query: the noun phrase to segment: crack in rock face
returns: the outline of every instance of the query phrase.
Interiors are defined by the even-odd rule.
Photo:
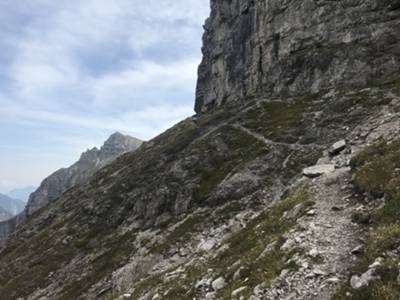
[[[211,15],[205,25],[205,33],[203,39],[203,61],[200,65],[195,108],[196,112],[205,112],[224,104],[237,105],[247,101],[256,95],[285,96],[303,94],[310,91],[315,92],[334,86],[361,87],[373,81],[398,73],[400,64],[400,31],[399,20],[400,10],[398,1],[370,0],[366,1],[350,0],[346,1],[280,0],[255,1],[250,0],[211,0]]]

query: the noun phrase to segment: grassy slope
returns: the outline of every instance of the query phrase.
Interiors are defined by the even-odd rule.
[[[382,265],[376,270],[381,279],[372,282],[372,283],[357,290],[352,290],[349,285],[344,285],[334,298],[337,300],[347,299],[352,300],[395,300],[400,298],[400,284],[398,280],[400,258],[399,254],[400,244],[400,155],[400,140],[389,143],[385,141],[379,142],[368,147],[357,155],[352,161],[352,165],[355,175],[355,181],[359,189],[363,192],[368,193],[371,199],[385,197],[385,205],[372,214],[372,224],[373,228],[366,242],[366,248],[365,252],[354,268],[353,274],[360,274],[367,271],[369,265],[373,263],[377,257],[384,257]]]

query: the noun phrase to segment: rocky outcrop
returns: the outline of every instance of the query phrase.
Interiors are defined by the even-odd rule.
[[[79,184],[83,183],[92,176],[95,172],[109,163],[119,156],[125,153],[136,150],[141,144],[143,142],[137,139],[117,132],[110,136],[100,149],[94,148],[83,153],[78,161],[68,168],[58,170],[43,181],[38,189],[30,195],[25,211],[28,216],[38,209],[46,205],[51,201],[55,199],[68,189]]]
[[[342,1],[320,0],[268,0],[264,1],[244,0],[211,0],[211,16],[206,22],[203,40],[203,61],[200,65],[195,108],[196,112],[203,112],[225,103],[232,104],[247,102],[257,96],[275,96],[284,97],[319,91],[335,86],[358,87],[374,84],[377,80],[386,79],[400,70],[400,2],[396,0],[350,0]]]

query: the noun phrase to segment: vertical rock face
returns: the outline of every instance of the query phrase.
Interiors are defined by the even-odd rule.
[[[249,98],[259,95],[268,96],[291,96],[309,92],[316,92],[331,86],[362,87],[378,79],[384,79],[400,70],[400,0],[345,0],[341,1],[319,0],[211,0],[211,17],[206,21],[203,42],[203,60],[200,66],[195,107],[196,112],[204,112],[225,103],[245,102]]]
[[[143,143],[137,139],[117,132],[110,136],[109,138],[100,149],[94,148],[83,153],[78,161],[69,168],[61,169],[52,174],[43,181],[40,186],[30,197],[25,210],[27,215],[30,215],[38,209],[46,205],[68,189],[84,182],[98,170],[122,154],[135,150]]]

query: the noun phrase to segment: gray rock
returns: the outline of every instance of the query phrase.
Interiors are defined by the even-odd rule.
[[[233,276],[233,280],[238,280],[240,278],[241,274],[241,273],[244,269],[244,267],[240,267],[234,274]]]
[[[312,248],[309,252],[309,256],[310,256],[314,258],[315,258],[320,254],[318,250],[316,248]]]
[[[335,166],[332,164],[320,164],[322,165],[318,165],[306,168],[303,170],[303,174],[308,177],[312,177],[311,178],[320,176],[322,175],[331,173],[335,171]]]
[[[205,299],[208,300],[215,299],[215,297],[216,293],[214,292],[208,292],[207,294],[206,292]]]
[[[222,277],[220,277],[216,279],[212,282],[212,287],[214,291],[218,291],[222,289],[226,286],[226,282],[224,278]]]
[[[201,280],[196,283],[195,288],[197,289],[202,288],[206,288],[211,286],[211,279],[210,279],[205,278]]]
[[[316,165],[320,165],[329,164],[331,163],[331,161],[329,157],[324,157],[326,156],[322,157],[317,161]]]
[[[363,253],[364,251],[364,245],[359,245],[357,246],[353,249],[352,249],[351,253],[355,255],[358,255]]]
[[[370,269],[375,269],[381,266],[384,260],[382,257],[378,257],[370,266],[367,267]]]
[[[369,269],[368,271],[364,273],[360,276],[354,275],[351,277],[350,283],[352,288],[354,289],[358,289],[364,286],[367,286],[369,283],[377,278],[375,275],[375,269]]]
[[[344,205],[340,205],[336,206],[337,205],[333,206],[332,205],[331,210],[335,211],[339,212],[337,211],[343,211],[346,207]]]
[[[233,297],[237,297],[239,294],[248,289],[248,287],[246,286],[241,286],[243,287],[239,287],[239,288],[234,290],[231,295]]]
[[[216,243],[215,239],[211,238],[210,239],[204,240],[201,241],[197,247],[198,250],[205,251],[209,251],[214,247]]]
[[[282,245],[280,249],[284,251],[288,250],[292,248],[296,245],[296,242],[292,239],[287,239],[283,245]]]
[[[333,156],[338,154],[343,151],[346,147],[347,143],[346,144],[346,140],[341,140],[333,144],[329,150],[329,153]]]
[[[335,277],[331,277],[326,280],[327,283],[336,284],[340,282],[340,279],[338,277],[334,276]]]
[[[152,300],[157,300],[161,299],[161,297],[158,293],[156,294],[152,297]],[[131,296],[126,297],[128,298]]]
[[[312,271],[314,275],[319,276],[326,276],[327,274],[326,272],[320,269],[316,268]]]

